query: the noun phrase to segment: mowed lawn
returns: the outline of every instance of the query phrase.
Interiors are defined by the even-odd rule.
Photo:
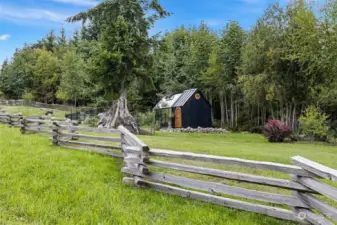
[[[23,116],[45,116],[45,111],[41,111],[40,108],[31,107],[19,106],[6,106],[0,105],[0,110],[4,110],[8,112],[9,114],[22,113]],[[54,114],[53,116],[57,119],[64,120],[65,118],[65,114],[69,113],[68,111],[58,110],[54,109]]]
[[[148,136],[140,136],[141,139],[152,148],[169,149],[183,151],[189,151],[204,154],[219,155],[231,157],[236,157],[253,160],[266,161],[289,164],[292,164],[290,157],[299,155],[323,164],[330,167],[337,169],[337,146],[330,146],[323,143],[296,142],[274,143],[270,143],[265,139],[263,135],[257,134],[240,133],[220,134],[203,134],[181,133],[157,132],[154,137]]]
[[[123,161],[100,155],[52,146],[47,136],[39,135],[21,135],[18,128],[8,128],[4,125],[0,125],[0,224],[128,224],[169,224],[176,225],[180,224],[239,225],[247,225],[296,224],[289,222],[278,220],[261,215],[236,210],[139,188],[123,184],[121,170]],[[242,134],[228,134],[224,135],[167,133],[157,133],[156,136],[140,136],[141,139],[151,147],[158,148],[188,151],[210,154],[284,163],[290,163],[290,156],[300,155],[337,169],[337,147],[332,147],[319,144],[271,144],[265,141],[260,135]],[[288,175],[242,168],[235,168],[240,171],[263,175],[272,175],[278,177],[288,177]],[[227,165],[218,165],[226,170]]]

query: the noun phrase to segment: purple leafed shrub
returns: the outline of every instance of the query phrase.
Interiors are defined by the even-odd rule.
[[[264,134],[266,138],[267,138],[269,142],[283,142],[285,138],[290,136],[292,132],[291,131],[287,124],[284,123],[279,120],[270,120],[265,124],[264,129]]]

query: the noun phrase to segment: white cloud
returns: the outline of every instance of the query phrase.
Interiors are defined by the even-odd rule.
[[[64,3],[71,4],[81,6],[95,6],[100,2],[93,0],[51,0],[55,2]]]
[[[44,9],[21,8],[18,8],[8,7],[0,5],[0,18],[18,21],[28,22],[29,21],[50,21],[58,23],[63,23],[65,20],[69,15],[64,14],[62,13],[54,12]]]
[[[4,41],[11,37],[11,35],[7,34],[2,34],[4,35],[0,35],[0,41]]]

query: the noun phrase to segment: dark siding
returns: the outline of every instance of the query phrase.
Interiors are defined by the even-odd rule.
[[[184,128],[189,127],[195,128],[200,127],[212,127],[211,114],[211,106],[205,98],[201,92],[197,91],[195,94],[192,95],[182,108],[182,120],[183,126]],[[196,93],[200,94],[201,97],[198,101],[195,97]]]

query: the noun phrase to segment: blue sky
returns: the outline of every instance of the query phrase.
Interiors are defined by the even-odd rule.
[[[5,58],[10,58],[14,52],[16,48],[21,48],[26,43],[31,44],[45,36],[52,28],[57,32],[64,26],[69,37],[75,29],[81,26],[78,24],[67,24],[64,20],[68,17],[97,4],[98,0],[0,0],[0,65]],[[261,16],[268,5],[277,0],[159,0],[165,9],[173,13],[172,16],[157,23],[152,32],[157,32],[171,30],[180,25],[197,25],[203,20],[211,27],[215,29],[220,29],[224,24],[230,20],[237,20],[245,29],[249,29],[255,22],[257,18]],[[284,4],[288,0],[279,0]]]

